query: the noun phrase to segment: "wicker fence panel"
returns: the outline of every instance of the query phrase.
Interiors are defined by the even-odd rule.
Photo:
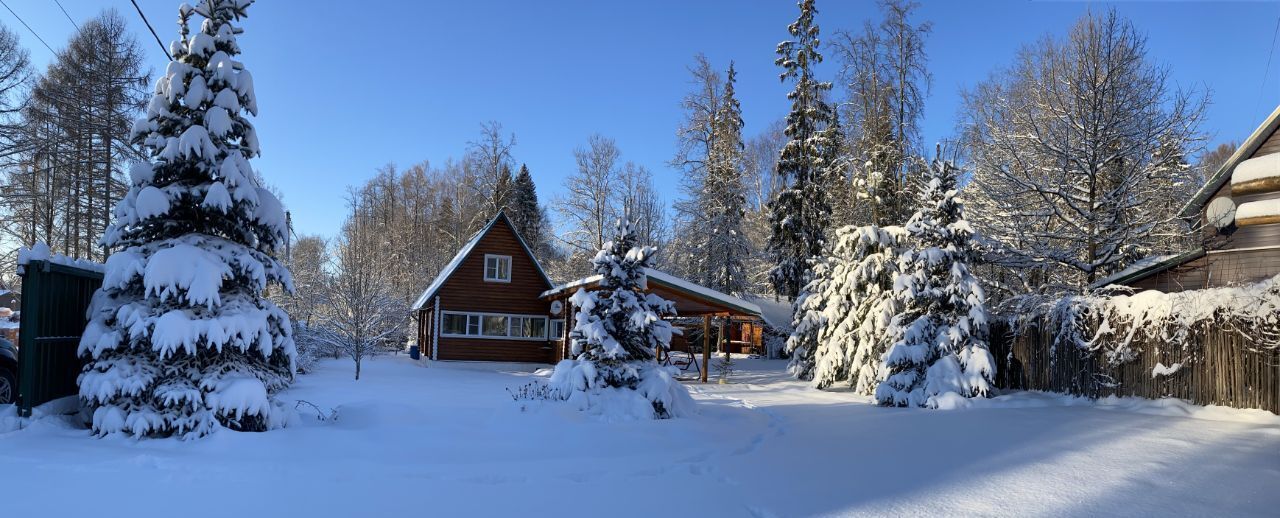
[[[991,349],[1001,368],[995,383],[1001,388],[1039,390],[1077,395],[1094,398],[1112,395],[1154,398],[1173,397],[1204,405],[1221,405],[1242,408],[1258,408],[1280,414],[1280,350],[1258,350],[1248,338],[1235,330],[1215,328],[1198,329],[1190,335],[1191,347],[1184,348],[1154,340],[1135,340],[1133,346],[1139,353],[1135,360],[1116,366],[1110,366],[1095,354],[1066,345],[1055,346],[1052,331],[1041,322],[1016,330],[1001,322],[992,326]],[[1158,364],[1167,367],[1181,365],[1174,373],[1160,376],[1152,375]]]

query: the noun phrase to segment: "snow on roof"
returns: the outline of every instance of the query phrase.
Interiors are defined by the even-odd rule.
[[[601,274],[597,274],[568,282],[545,291],[538,296],[541,298],[545,298],[584,286],[598,283],[602,278]]]
[[[758,305],[762,310],[761,314],[764,321],[769,325],[781,331],[788,332],[792,330],[793,310],[791,303],[785,300],[779,300],[775,297],[755,295],[750,295],[745,299]]]
[[[1272,177],[1280,177],[1280,152],[1249,159],[1242,162],[1236,166],[1230,180],[1233,186],[1260,179]]]
[[[1143,273],[1177,265],[1184,261],[1196,258],[1203,254],[1204,250],[1195,250],[1195,251],[1178,254],[1166,254],[1149,256],[1136,261],[1124,269],[1091,283],[1090,288],[1096,289],[1109,285],[1127,281]]]
[[[441,271],[415,302],[412,307],[415,310],[420,309],[426,305],[444,283],[470,254],[476,245],[491,229],[499,220],[507,218],[504,211],[500,211],[497,215],[488,222],[485,226],[470,237],[468,241]],[[521,246],[533,262],[535,267],[548,285],[555,286],[549,277],[545,272],[519,232],[512,226],[512,230]],[[509,219],[507,224],[511,226]]]
[[[763,315],[760,306],[737,297],[714,290],[654,269],[646,269],[646,273],[649,278],[663,284],[685,291],[695,293],[709,299],[758,316]]]
[[[1254,153],[1265,142],[1268,137],[1280,127],[1280,106],[1278,106],[1211,177],[1202,188],[1180,210],[1181,217],[1186,218],[1195,215],[1218,189],[1230,179],[1229,173],[1246,157]]]
[[[763,316],[760,306],[752,302],[702,286],[661,271],[646,267],[646,275],[648,279],[671,288],[687,292],[752,315]],[[543,298],[553,296],[580,287],[597,283],[602,279],[602,275],[598,274],[569,282],[542,293],[539,297]]]

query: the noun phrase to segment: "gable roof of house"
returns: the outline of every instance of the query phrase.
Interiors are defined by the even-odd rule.
[[[1254,154],[1280,126],[1280,106],[1278,106],[1262,123],[1215,172],[1193,198],[1182,207],[1179,213],[1183,219],[1194,217],[1200,212],[1211,196],[1230,180],[1232,172],[1236,165]]]
[[[434,297],[436,293],[461,265],[481,240],[496,224],[500,220],[505,220],[508,226],[525,252],[532,261],[536,269],[548,286],[555,286],[555,284],[545,272],[531,249],[506,215],[501,209],[498,214],[493,218],[480,230],[471,236],[467,242],[427,287],[412,306],[412,310],[421,310]]]
[[[754,303],[686,280],[653,268],[646,268],[645,271],[648,281],[674,291],[686,294],[695,298],[709,301],[742,314],[751,316],[762,317],[763,313],[760,306]],[[590,287],[598,284],[603,277],[599,274],[569,282],[541,293],[540,298],[546,299],[580,287]]]

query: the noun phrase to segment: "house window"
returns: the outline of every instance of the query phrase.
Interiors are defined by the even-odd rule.
[[[545,317],[510,317],[510,321],[509,336],[513,337],[530,338],[546,338],[546,323],[547,321]]]
[[[444,312],[441,330],[444,337],[472,337],[494,339],[545,339],[547,335],[547,318],[539,316]]]
[[[453,313],[443,313],[442,334],[447,335],[465,336],[470,335],[478,335],[480,330],[480,315]]]
[[[564,336],[565,320],[563,319],[555,319],[550,322],[551,333],[549,334],[551,340],[562,340]]]
[[[496,315],[483,315],[483,328],[482,332],[483,336],[496,337],[508,336],[508,321],[509,317]]]
[[[485,261],[484,280],[488,282],[510,282],[511,278],[511,256],[485,254]]]

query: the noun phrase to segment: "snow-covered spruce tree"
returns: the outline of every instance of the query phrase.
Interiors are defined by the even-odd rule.
[[[204,0],[195,8],[185,5],[180,9],[181,39],[170,45],[174,58],[157,84],[146,117],[135,122],[131,136],[151,157],[131,169],[131,185],[101,243],[117,251],[108,258],[104,281],[90,308],[90,321],[78,347],[87,363],[79,379],[81,400],[92,410],[92,429],[98,436],[120,432],[135,436],[196,438],[222,427],[257,432],[282,425],[284,413],[271,397],[291,381],[296,353],[288,315],[261,295],[272,284],[292,291],[290,273],[271,255],[284,240],[285,220],[281,202],[263,186],[247,160],[260,153],[255,130],[244,114],[257,114],[252,78],[235,56],[240,53],[234,23],[245,17],[250,0]],[[193,14],[205,18],[193,35],[187,27]]]
[[[987,395],[996,365],[987,348],[987,333],[983,291],[967,266],[972,254],[969,245],[972,229],[964,218],[962,205],[956,200],[957,171],[950,163],[936,158],[928,170],[917,201],[919,208],[905,226],[909,247],[899,256],[894,289],[901,301],[901,311],[893,317],[888,332],[896,339],[884,354],[881,369],[884,378],[875,391],[875,398],[882,405],[907,406],[952,407],[963,404],[964,398]]]
[[[776,64],[783,68],[781,80],[795,79],[794,91],[787,95],[793,104],[786,120],[785,134],[788,139],[777,162],[777,176],[786,184],[769,204],[770,235],[767,247],[775,265],[768,276],[777,295],[794,299],[810,279],[810,262],[822,254],[824,236],[831,219],[831,212],[827,197],[830,149],[836,144],[826,129],[831,122],[833,112],[823,96],[831,87],[831,83],[818,81],[813,74],[812,66],[821,62],[819,28],[814,22],[816,11],[813,0],[800,0],[800,17],[787,28],[792,38],[778,44]]]
[[[788,370],[796,379],[812,380],[816,354],[819,347],[818,336],[825,325],[827,317],[825,313],[826,301],[824,295],[831,278],[830,273],[832,258],[820,257],[813,260],[811,264],[813,279],[809,281],[793,303],[793,331],[787,339],[785,349],[790,356]]]
[[[871,395],[883,379],[879,367],[882,356],[897,338],[890,333],[892,319],[901,307],[893,285],[898,272],[898,260],[907,239],[903,227],[847,226],[837,231],[827,268],[817,274],[825,279],[810,284],[823,287],[814,296],[823,300],[822,325],[816,330],[813,375],[814,386],[821,389],[843,382],[861,394]]]
[[[731,62],[727,75],[721,107],[713,122],[715,137],[711,145],[699,200],[701,223],[706,226],[693,233],[698,242],[695,251],[695,272],[702,276],[707,285],[723,292],[738,295],[743,293],[747,284],[744,262],[751,252],[744,230],[746,207],[745,186],[743,180],[743,151],[741,106],[735,95],[736,70]]]
[[[596,291],[579,290],[570,299],[576,309],[575,326],[570,336],[575,359],[562,361],[556,367],[551,379],[552,388],[581,409],[613,419],[639,419],[681,417],[693,412],[693,402],[685,387],[675,380],[670,370],[656,363],[655,350],[668,348],[674,328],[662,316],[675,314],[674,304],[653,294],[646,294],[647,269],[655,248],[637,245],[631,222],[624,218],[618,222],[616,238],[599,251],[592,261],[595,272],[602,277]]]

